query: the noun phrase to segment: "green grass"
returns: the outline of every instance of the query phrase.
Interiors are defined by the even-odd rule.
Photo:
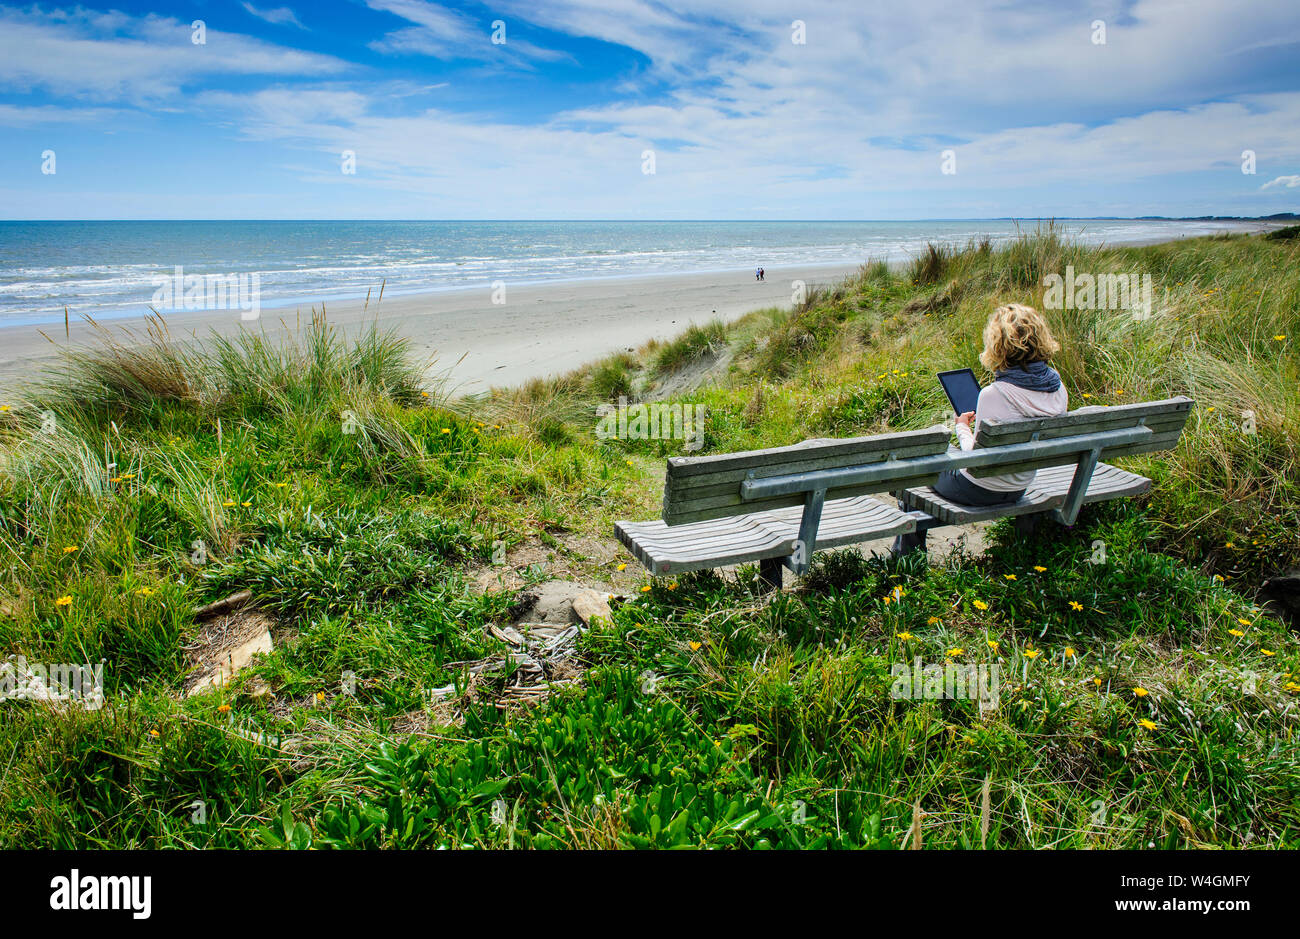
[[[1297,409],[1300,278],[1295,239],[1233,236],[1138,248],[1083,249],[1047,229],[997,252],[985,244],[931,252],[899,273],[877,263],[787,312],[768,310],[595,363],[575,374],[472,400],[450,401],[399,341],[372,328],[346,338],[317,317],[296,341],[175,342],[160,323],[139,346],[105,340],[0,412],[0,653],[48,663],[104,662],[107,704],[96,713],[13,701],[0,704],[0,847],[905,847],[981,848],[1295,847],[1300,841],[1300,762],[1295,741],[1300,645],[1287,625],[1254,605],[1260,579],[1300,564]],[[1156,481],[1144,499],[1086,509],[1077,525],[1017,541],[1006,524],[990,529],[988,552],[934,563],[825,552],[793,590],[764,596],[751,569],[650,582],[610,549],[613,520],[654,516],[664,456],[682,452],[682,440],[596,440],[595,408],[729,348],[726,370],[677,401],[708,408],[704,454],[932,425],[943,409],[933,372],[976,363],[982,321],[997,302],[1042,303],[1042,277],[1071,265],[1078,271],[1151,273],[1159,296],[1150,321],[1119,311],[1049,311],[1074,406],[1189,394],[1198,404],[1177,451],[1125,461]],[[461,663],[504,651],[485,627],[506,622],[515,594],[471,587],[502,551],[632,595],[579,641],[583,679],[533,710],[493,706],[506,673],[469,678]],[[184,698],[197,606],[244,588],[276,619],[276,649],[225,689]],[[973,701],[896,699],[890,667],[916,659],[1000,667],[1000,706],[982,715]],[[452,684],[460,718],[428,698],[430,689]]]

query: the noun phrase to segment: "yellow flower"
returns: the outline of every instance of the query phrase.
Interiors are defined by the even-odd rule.
[[[231,709],[230,705],[226,704],[221,704],[217,709],[219,713],[228,713]]]
[[[1138,723],[1148,731],[1153,731],[1157,729],[1158,725],[1149,719],[1143,718]]]
[[[626,570],[627,564],[625,563],[621,563],[617,566],[616,570],[621,572]]]
[[[1033,649],[1027,649],[1023,651],[1024,657],[1031,659],[1035,659],[1041,654],[1039,650]]]
[[[110,483],[116,484],[122,482],[122,477],[117,476],[110,479]]]
[[[651,591],[651,586],[649,585],[645,585],[640,588],[642,593],[647,592]]]
[[[1237,629],[1230,629],[1228,634],[1238,637],[1243,637],[1245,633],[1241,630]]]
[[[1272,337],[1276,341],[1283,341],[1287,338],[1285,334],[1279,334]]]
[[[73,600],[72,596],[66,595],[56,599],[55,603],[57,607],[65,607],[70,606]]]
[[[960,647],[954,647],[956,648],[949,649],[946,654],[950,657],[962,656],[965,652],[964,648]]]
[[[1003,574],[1004,578],[1010,581],[1013,581],[1017,579],[1017,576],[1014,574]]]
[[[1083,611],[1083,605],[1077,601],[1071,600],[1069,604],[1070,609],[1076,611]]]
[[[125,474],[119,478],[126,480],[130,480],[135,478],[135,474]]]
[[[1242,618],[1238,618],[1237,622],[1241,625],[1247,627],[1252,625],[1252,621]]]
[[[940,620],[937,616],[930,616],[927,621],[927,625],[933,626],[939,624]]]
[[[249,507],[253,504],[252,503],[251,501],[245,501],[240,504],[244,507]]]
[[[678,582],[673,582],[667,585],[667,589],[671,590],[675,590],[678,586]]]
[[[973,601],[973,606],[978,610],[983,611],[988,609],[988,605],[984,602],[977,599]]]
[[[1067,658],[1071,658],[1075,657],[1076,653],[1075,648],[1067,646],[1064,650],[1064,656]]]
[[[1228,548],[1233,548],[1234,546],[1234,542],[1232,541],[1227,541],[1229,542],[1225,542],[1225,547]]]
[[[1094,677],[1093,682],[1096,687],[1100,687],[1102,684],[1102,679],[1099,677]]]
[[[441,429],[441,433],[446,434],[450,434],[452,429],[445,427]]]
[[[1211,413],[1215,410],[1215,406],[1211,406],[1207,408],[1207,413]]]
[[[1133,690],[1134,695],[1140,698],[1147,696],[1149,692],[1145,688],[1139,687],[1135,687]]]
[[[421,391],[421,396],[426,398],[429,397],[429,393],[426,391]]]
[[[324,692],[317,692],[315,697],[318,702],[322,702],[325,700],[325,696]]]
[[[1276,653],[1270,650],[1266,649],[1261,649],[1262,654],[1267,657],[1273,657]]]
[[[998,641],[994,640],[987,640],[987,644],[990,649],[995,653],[1000,653],[1000,647]]]
[[[0,413],[8,413],[11,409],[11,405],[0,405]]]
[[[1039,565],[1035,565],[1033,568],[1035,571],[1041,573],[1047,571],[1047,567]]]
[[[149,735],[156,738],[160,736],[160,732],[154,728],[149,731]]]
[[[73,545],[63,547],[63,553],[68,554],[73,553],[79,550],[79,546]]]
[[[909,631],[904,631],[896,634],[897,638],[907,641],[911,640],[913,636]]]
[[[141,587],[137,592],[137,594],[146,597],[151,596],[154,592],[151,588],[147,587]]]
[[[274,484],[278,488],[285,488],[288,484],[285,482],[278,482]]]
[[[1086,399],[1091,398],[1093,395],[1089,393],[1084,393],[1083,392],[1082,397]]]
[[[1118,396],[1122,396],[1125,392],[1121,389],[1117,389],[1114,393]]]
[[[690,641],[689,645],[692,651],[698,651],[701,647],[702,643],[697,641]]]
[[[232,500],[224,500],[223,503],[223,507],[234,507],[237,503]]]

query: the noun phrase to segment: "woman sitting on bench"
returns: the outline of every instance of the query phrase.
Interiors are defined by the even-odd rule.
[[[980,391],[976,411],[958,415],[955,430],[962,450],[972,450],[981,420],[1008,420],[1056,416],[1068,411],[1068,394],[1056,370],[1047,363],[1060,348],[1042,315],[1032,307],[1013,303],[998,307],[990,316],[983,333],[984,347],[979,361],[994,375],[994,381]],[[931,489],[949,501],[966,505],[989,506],[1014,503],[1021,498],[1035,476],[1034,470],[975,478],[965,470],[946,470]],[[899,536],[894,551],[903,552],[925,546],[925,532]]]

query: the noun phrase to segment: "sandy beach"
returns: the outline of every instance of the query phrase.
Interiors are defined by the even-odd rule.
[[[765,281],[757,283],[751,270],[604,279],[506,287],[504,303],[493,303],[493,291],[488,287],[372,299],[367,310],[363,301],[328,302],[325,308],[329,321],[349,334],[377,317],[379,324],[409,338],[416,356],[435,359],[430,373],[448,372],[451,386],[457,394],[470,394],[566,372],[615,351],[634,348],[653,338],[668,339],[692,324],[720,318],[728,322],[759,308],[791,306],[793,280],[802,280],[808,285],[834,283],[857,268],[844,265],[767,269]],[[73,320],[67,337],[62,325],[0,327],[0,392],[17,393],[22,382],[57,367],[62,348],[95,345],[96,331],[83,321]],[[310,320],[311,304],[262,310],[259,321],[243,323],[237,310],[169,313],[164,317],[171,333],[201,339],[215,331],[228,336],[248,327],[272,334]],[[120,336],[124,329],[143,334],[146,319],[142,316],[106,320],[100,325]]]

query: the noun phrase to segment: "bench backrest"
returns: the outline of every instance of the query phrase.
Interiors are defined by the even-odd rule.
[[[1113,406],[1089,406],[1055,417],[1001,421],[981,421],[976,438],[976,448],[991,448],[1036,441],[1052,440],[1086,434],[1145,426],[1151,429],[1151,435],[1140,442],[1104,448],[1099,456],[1102,462],[1133,454],[1171,449],[1175,446],[1187,420],[1193,403],[1189,398],[1179,396],[1170,399]],[[1062,465],[1074,461],[1068,457],[1029,457],[1002,465],[970,468],[969,472],[976,477],[1006,474]]]
[[[948,429],[936,427],[923,430],[844,439],[813,439],[789,446],[727,454],[668,458],[662,518],[669,525],[735,516],[804,504],[807,490],[746,499],[741,491],[744,481],[874,466],[889,461],[899,461],[896,470],[888,470],[872,481],[842,480],[829,484],[825,497],[829,500],[930,485],[939,477],[934,460],[922,461],[924,465],[908,466],[908,461],[947,454],[950,437]],[[1176,445],[1194,402],[1181,396],[1163,400],[1108,407],[1090,406],[1055,417],[1004,421],[982,421],[976,439],[977,450],[1048,441],[1068,442],[1069,438],[1145,426],[1152,432],[1139,441],[1104,447],[1100,455],[1101,461],[1138,453],[1170,449]],[[1057,447],[1052,455],[1039,455],[1027,452],[990,466],[971,466],[968,471],[977,478],[1074,463],[1087,448],[1082,442],[1078,450]]]
[[[845,439],[814,439],[790,446],[727,454],[669,458],[665,482],[663,520],[669,525],[734,516],[804,504],[804,492],[747,501],[741,497],[741,483],[747,478],[760,478],[875,464],[891,458],[900,460],[945,453],[951,436],[943,426],[923,430]],[[932,472],[910,477],[900,475],[900,481],[886,486],[851,486],[828,490],[826,499],[839,499],[892,489],[933,484],[939,474]]]

